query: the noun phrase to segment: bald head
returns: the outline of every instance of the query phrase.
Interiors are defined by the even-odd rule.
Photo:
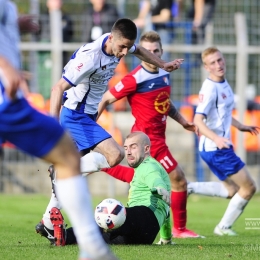
[[[129,134],[126,138],[126,139],[130,138],[128,139],[132,138],[136,138],[141,145],[146,146],[144,145],[149,145],[149,146],[151,145],[149,137],[144,133],[140,131],[135,131],[137,132],[133,132]]]
[[[129,166],[135,168],[139,166],[146,157],[150,156],[150,148],[151,144],[150,140],[148,136],[142,132],[133,132],[127,136],[124,145],[125,151],[125,155]]]

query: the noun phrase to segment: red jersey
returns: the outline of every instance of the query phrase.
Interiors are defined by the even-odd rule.
[[[170,106],[170,92],[171,88],[169,84],[169,73],[161,69],[157,72],[152,73],[146,70],[140,65],[126,76],[114,87],[109,90],[115,98],[120,99],[127,96],[129,104],[130,104],[135,121],[132,131],[142,131],[150,137],[159,137],[165,139],[166,121]]]

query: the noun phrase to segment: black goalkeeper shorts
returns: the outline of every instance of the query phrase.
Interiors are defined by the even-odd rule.
[[[126,207],[126,213],[127,213],[125,222],[122,226],[117,229],[107,232],[103,232],[103,237],[107,244],[152,244],[156,237],[160,229],[159,224],[155,215],[151,209],[145,206],[136,206],[134,207]]]
[[[151,209],[145,206],[136,206],[131,208],[126,207],[126,213],[127,213],[125,222],[122,226],[117,229],[108,232],[104,232],[100,227],[101,232],[106,243],[111,244],[152,244],[156,237],[160,229],[159,224],[155,215]],[[76,238],[72,228],[67,229],[66,241],[66,245],[74,244],[77,243]]]

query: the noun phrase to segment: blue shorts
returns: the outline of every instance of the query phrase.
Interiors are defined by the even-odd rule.
[[[64,130],[55,119],[45,115],[39,112],[32,108],[24,98],[18,99],[13,102],[8,101],[1,104],[0,107],[0,141],[8,141],[16,146],[16,147],[29,154],[38,157],[42,157],[50,152],[64,134]]]
[[[106,139],[111,138],[111,135],[108,133],[99,125],[95,122],[96,116],[94,115],[89,115],[84,113],[80,113],[74,110],[69,109],[63,106],[61,113],[60,118],[61,125],[67,130],[68,130],[73,139],[77,146],[79,151],[82,151],[90,149],[94,147],[101,142]]]
[[[219,149],[215,151],[201,151],[200,154],[201,158],[206,162],[210,169],[221,181],[225,180],[228,176],[236,173],[240,170],[245,166],[245,163],[241,161],[241,160],[234,152],[233,147],[232,147],[228,149]]]

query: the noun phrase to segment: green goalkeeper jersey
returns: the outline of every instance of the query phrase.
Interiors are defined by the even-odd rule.
[[[150,208],[154,213],[157,219],[161,228],[169,214],[169,207],[166,202],[162,200],[161,196],[157,194],[154,194],[150,191],[154,188],[162,188],[171,193],[171,186],[169,177],[167,173],[160,163],[153,158],[149,156],[135,169],[135,173],[130,185],[129,195],[128,200],[128,207],[141,206],[146,206]]]

